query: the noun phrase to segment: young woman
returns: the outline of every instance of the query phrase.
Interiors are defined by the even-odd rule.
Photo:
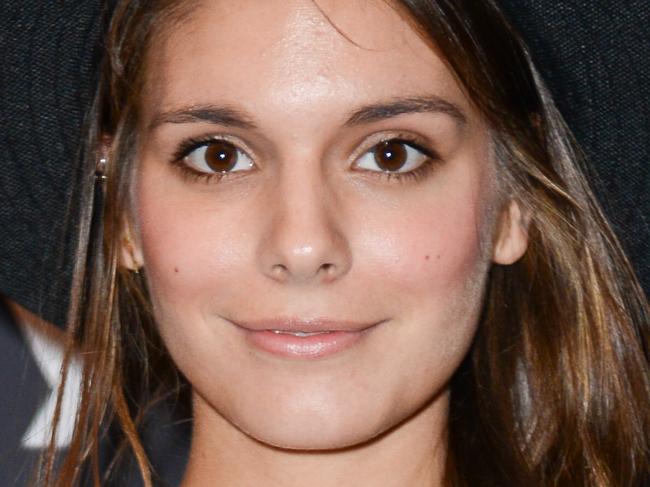
[[[91,116],[87,168],[89,177],[84,196],[88,204],[81,233],[68,349],[83,356],[84,378],[75,435],[59,469],[51,448],[43,472],[44,485],[75,486],[85,470],[101,486],[97,439],[114,416],[139,464],[147,487],[153,479],[136,428],[149,403],[186,382],[191,389],[194,434],[183,486],[494,486],[640,486],[649,481],[649,397],[647,303],[585,180],[571,139],[518,37],[492,1],[157,1],[117,1],[107,39],[106,69]],[[92,219],[94,202],[101,205],[100,218]]]

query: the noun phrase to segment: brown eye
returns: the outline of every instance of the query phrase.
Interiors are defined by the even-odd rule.
[[[209,168],[216,172],[226,172],[231,170],[236,165],[238,158],[238,150],[231,144],[225,141],[216,141],[207,145],[204,156],[205,162]]]
[[[432,157],[423,150],[411,143],[400,139],[392,139],[381,142],[359,157],[355,165],[359,169],[375,172],[394,173],[398,174],[411,172],[424,164]]]
[[[374,150],[374,157],[378,167],[384,171],[397,171],[403,167],[407,160],[407,151],[404,143],[396,140],[390,140],[377,145]]]
[[[184,160],[191,167],[201,172],[208,173],[224,173],[249,170],[253,167],[252,161],[248,155],[229,141],[223,140],[213,140],[199,146],[185,156]]]

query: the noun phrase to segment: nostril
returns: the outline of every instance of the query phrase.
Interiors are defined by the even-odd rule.
[[[286,226],[274,224],[270,231],[260,242],[258,258],[264,275],[279,283],[330,283],[345,275],[351,263],[351,257],[346,239],[338,233],[322,225],[315,229],[303,228],[305,224]]]
[[[336,273],[336,265],[332,263],[325,263],[321,265],[320,270],[325,276],[330,276]]]
[[[281,280],[286,278],[288,274],[288,269],[282,264],[277,264],[275,265],[274,265],[271,271],[272,276],[276,279],[277,279]]]

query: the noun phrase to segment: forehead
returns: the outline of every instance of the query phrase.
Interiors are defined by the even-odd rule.
[[[206,0],[194,5],[182,22],[162,30],[150,49],[145,98],[145,112],[152,116],[158,111],[216,101],[245,107],[251,113],[269,111],[276,115],[296,116],[302,111],[316,111],[322,117],[365,103],[397,96],[415,96],[432,94],[446,98],[470,112],[469,106],[453,77],[440,58],[387,1],[379,0]]]

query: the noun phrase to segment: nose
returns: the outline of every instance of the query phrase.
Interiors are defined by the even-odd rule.
[[[351,266],[352,259],[348,241],[340,226],[341,215],[335,197],[327,191],[326,183],[317,177],[294,178],[276,186],[272,194],[270,203],[265,210],[269,216],[259,246],[258,259],[262,272],[269,278],[277,282],[285,284],[331,283],[346,275]]]

